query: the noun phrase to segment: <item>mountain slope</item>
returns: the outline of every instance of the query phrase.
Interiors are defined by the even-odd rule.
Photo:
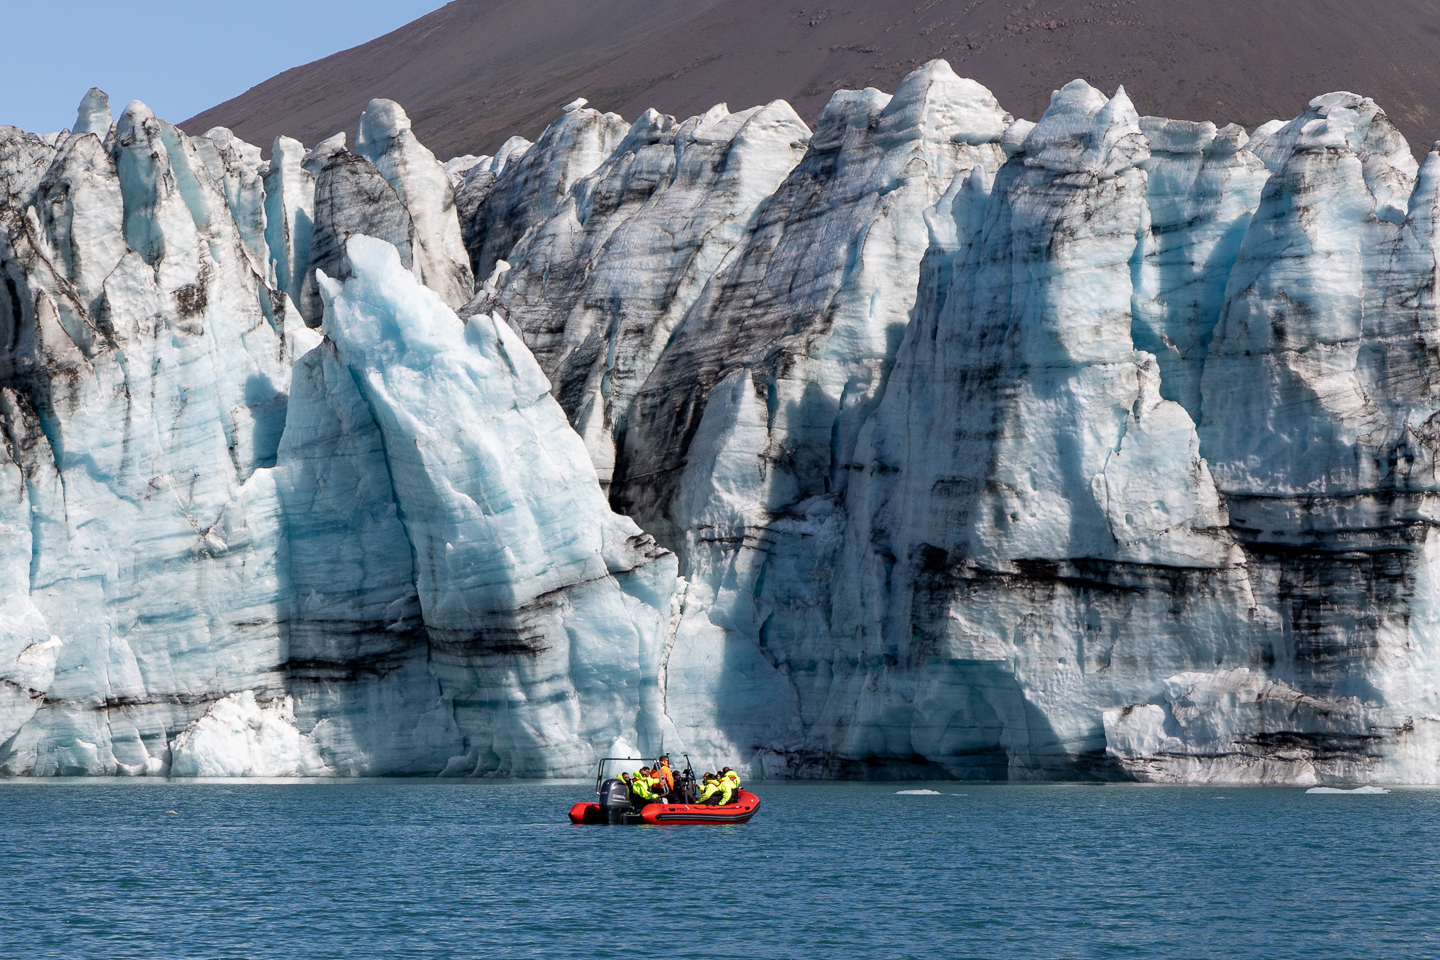
[[[980,80],[1016,115],[1038,118],[1053,91],[1078,76],[1107,91],[1122,83],[1141,113],[1255,126],[1269,119],[1294,117],[1317,94],[1345,88],[1377,99],[1418,151],[1440,136],[1440,6],[1419,0],[1379,0],[1359,6],[1337,0],[1218,0],[1200,5],[1141,0],[1009,0],[917,0],[912,4],[878,4],[855,0],[647,0],[457,0],[445,7],[374,41],[285,72],[182,124],[194,133],[223,124],[248,140],[266,145],[281,132],[309,143],[353,126],[371,97],[397,99],[414,119],[416,133],[442,157],[468,152],[490,152],[512,133],[533,138],[566,102],[580,95],[631,120],[649,106],[683,118],[723,101],[738,109],[783,97],[811,122],[838,87],[894,89],[900,78],[930,57],[945,57],[960,75]]]

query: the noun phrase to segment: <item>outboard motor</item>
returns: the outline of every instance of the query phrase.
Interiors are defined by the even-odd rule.
[[[626,816],[632,812],[629,789],[626,783],[619,779],[606,779],[599,790],[599,803],[602,820],[607,824],[624,824]]]

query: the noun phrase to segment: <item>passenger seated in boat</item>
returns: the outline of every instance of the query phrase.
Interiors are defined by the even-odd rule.
[[[670,765],[668,755],[662,755],[657,762],[657,766],[653,772],[653,776],[658,782],[658,790],[671,802],[684,802],[684,798],[676,795],[676,777]]]
[[[737,801],[740,788],[740,779],[737,773],[729,766],[723,768],[717,779],[720,784],[721,793],[720,806]]]
[[[636,798],[640,801],[639,805],[656,802],[660,799],[657,780],[650,767],[642,767],[632,782],[632,791]]]
[[[708,805],[718,803],[721,786],[715,774],[708,772],[702,777],[702,789],[696,803]]]

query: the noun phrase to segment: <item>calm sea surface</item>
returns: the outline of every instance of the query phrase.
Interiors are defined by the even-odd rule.
[[[565,818],[570,803],[590,796],[590,783],[373,781],[242,782],[0,781],[0,956],[21,958],[243,958],[596,957],[716,958],[943,957],[1337,958],[1440,956],[1440,791],[1398,790],[1386,795],[1307,795],[1302,789],[1174,788],[1127,785],[749,784],[763,799],[760,813],[750,825],[725,827],[574,827]],[[900,795],[897,790],[925,788],[941,795]]]

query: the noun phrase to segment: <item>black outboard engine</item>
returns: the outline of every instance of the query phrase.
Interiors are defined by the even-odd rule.
[[[598,798],[602,819],[607,824],[624,824],[626,816],[632,812],[632,807],[628,785],[623,780],[611,778],[604,781],[600,789]]]

